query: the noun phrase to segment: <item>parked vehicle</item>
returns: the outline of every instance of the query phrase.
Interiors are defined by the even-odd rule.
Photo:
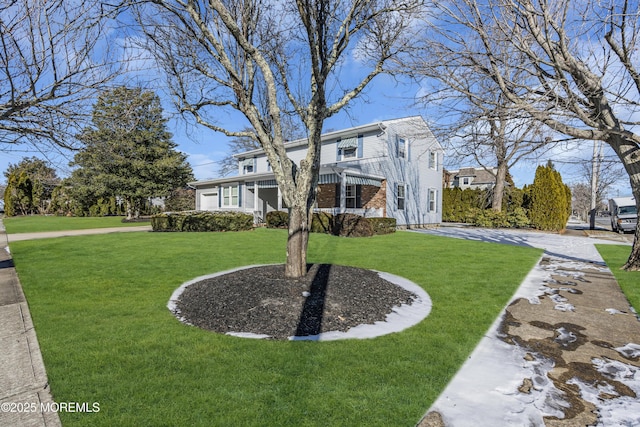
[[[638,214],[635,197],[623,197],[621,198],[613,198],[609,200],[609,208],[611,215],[611,222],[612,230],[619,233],[623,233],[628,231],[633,232],[636,228],[638,218]]]

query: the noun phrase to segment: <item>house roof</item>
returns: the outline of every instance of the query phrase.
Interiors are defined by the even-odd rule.
[[[319,175],[321,183],[340,182],[338,177],[334,182],[325,177],[336,176],[342,173],[346,174],[347,183],[352,184],[357,184],[378,185],[373,182],[379,183],[386,178],[375,174],[365,174],[356,169],[346,168],[342,168],[334,166],[321,166]],[[195,181],[187,183],[190,187],[213,185],[222,185],[226,184],[257,181],[274,180],[275,176],[272,171],[267,173],[254,173],[243,175],[236,175],[228,177],[213,179]]]
[[[474,178],[473,183],[478,184],[491,183],[495,183],[496,180],[494,176],[489,172],[483,169],[481,170],[477,170]]]
[[[456,171],[449,171],[449,173],[458,178],[467,177],[473,177],[473,184],[482,184],[495,183],[495,177],[488,171],[483,168],[466,167]]]
[[[425,125],[427,124],[421,116],[409,116],[407,117],[381,121],[330,132],[325,133],[321,135],[321,139],[323,142],[337,139],[343,137],[352,137],[356,134],[379,129],[381,131],[385,131],[389,125],[396,123],[417,120],[421,121]],[[242,158],[250,156],[255,156],[264,153],[264,149],[261,148],[235,154],[232,156],[238,158]],[[287,149],[299,146],[304,146],[308,144],[308,140],[304,138],[284,143],[285,148]]]

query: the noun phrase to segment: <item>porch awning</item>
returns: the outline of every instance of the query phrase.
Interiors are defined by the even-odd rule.
[[[275,179],[271,179],[267,180],[259,180],[258,183],[258,188],[276,188],[278,187],[277,182]]]
[[[372,186],[381,187],[381,181],[377,179],[365,177],[347,175],[346,179],[346,183],[352,185],[368,185]]]
[[[336,183],[340,182],[340,177],[336,174],[324,174],[319,176],[319,180],[318,183],[321,184],[327,184]]]
[[[352,148],[357,148],[358,146],[358,141],[357,137],[350,137],[352,138],[347,138],[343,139],[338,143],[338,147],[339,149]]]
[[[375,178],[358,176],[346,175],[346,184],[353,185],[369,185],[379,187],[381,187],[381,180]],[[339,175],[334,173],[335,174],[324,174],[319,176],[319,184],[328,184],[339,183],[341,179]]]

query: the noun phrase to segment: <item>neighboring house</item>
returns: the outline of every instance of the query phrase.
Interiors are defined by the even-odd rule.
[[[493,174],[483,168],[478,168],[468,167],[457,170],[445,171],[445,186],[449,188],[474,189],[490,189],[495,186],[497,169],[493,167],[491,170]]]
[[[400,119],[388,120],[327,133],[322,135],[321,163],[316,205],[316,210],[334,214],[347,212],[369,217],[394,217],[399,227],[422,226],[441,223],[443,149],[421,117],[414,116]],[[264,222],[265,214],[274,210],[284,210],[281,194],[263,149],[258,149],[234,155],[238,160],[238,176],[189,183],[196,191],[196,210],[232,210],[253,214],[257,223]],[[289,157],[298,164],[306,155],[307,141],[302,139],[285,144]]]

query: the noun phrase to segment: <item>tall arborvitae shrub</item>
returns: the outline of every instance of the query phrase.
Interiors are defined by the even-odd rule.
[[[563,183],[560,173],[555,170],[550,163],[546,166],[539,166],[536,171],[535,178],[533,184],[526,189],[526,201],[528,206],[529,218],[533,227],[541,230],[552,231],[559,231],[564,229],[569,218],[571,198],[570,191],[567,186]]]
[[[31,179],[25,171],[16,170],[9,175],[4,197],[5,207],[5,216],[26,215],[34,213],[33,196],[33,183]]]

